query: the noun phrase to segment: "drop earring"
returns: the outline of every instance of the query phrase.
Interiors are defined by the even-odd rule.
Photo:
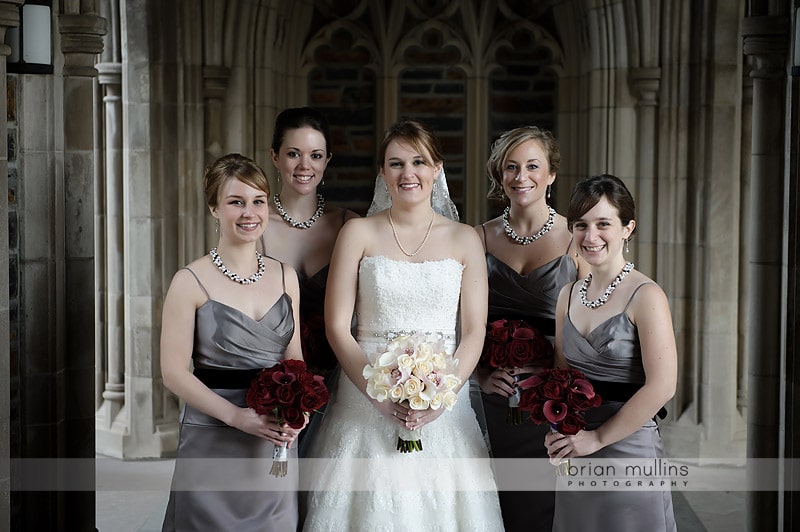
[[[219,233],[219,220],[216,220],[215,225],[215,233]]]
[[[384,189],[387,194],[388,192],[388,187],[386,183],[384,181]]]
[[[277,172],[277,180],[280,184],[281,180],[281,176],[282,178],[281,173],[279,169]]]
[[[625,240],[625,253],[629,253],[629,239],[627,238],[623,240]]]
[[[551,197],[551,185],[547,185],[546,194],[546,198],[548,201]]]

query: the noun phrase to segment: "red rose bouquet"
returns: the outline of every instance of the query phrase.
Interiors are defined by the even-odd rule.
[[[569,368],[565,369],[556,368],[546,370],[520,382],[519,386],[523,389],[520,400],[520,409],[529,412],[532,420],[537,424],[549,424],[552,431],[567,435],[573,435],[588,426],[583,414],[591,408],[600,406],[602,400],[600,395],[595,392],[591,383],[581,371]],[[564,475],[570,466],[568,460],[558,465],[558,474]]]
[[[512,320],[500,319],[489,323],[483,349],[479,363],[484,367],[499,368],[521,368],[529,364],[550,359],[553,355],[553,347],[549,340],[536,328],[529,325],[524,320]],[[507,424],[519,425],[522,421],[522,415],[519,409],[520,394],[519,387],[515,385],[515,394],[509,397],[509,406],[507,416]]]
[[[555,368],[546,370],[519,383],[522,392],[519,406],[521,410],[528,411],[532,420],[538,424],[548,423],[553,430],[565,435],[574,435],[587,426],[584,415],[587,410],[601,405],[602,400],[600,395],[596,394],[591,383],[580,370]]]
[[[322,376],[309,372],[304,361],[288,359],[280,362],[269,368],[262,370],[253,380],[246,396],[246,404],[260,415],[274,414],[281,424],[285,423],[290,427],[296,429],[302,428],[305,423],[305,414],[319,409],[329,401],[329,393]],[[273,455],[272,475],[280,477],[286,476],[288,467],[286,445],[276,446]]]

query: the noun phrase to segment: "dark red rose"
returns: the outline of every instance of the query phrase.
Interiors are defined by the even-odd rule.
[[[277,399],[268,387],[264,385],[263,381],[259,381],[256,379],[248,391],[246,397],[246,404],[260,415],[266,414],[272,411],[277,405]]]
[[[592,407],[594,402],[593,397],[591,400],[584,395],[579,393],[575,393],[569,392],[566,397],[566,402],[568,406],[572,411],[579,412],[585,411]]]
[[[500,319],[490,323],[487,328],[487,337],[499,343],[506,343],[510,337],[511,332],[508,321],[504,319]]]
[[[490,348],[489,353],[489,365],[494,368],[507,367],[509,363],[508,355],[506,349],[506,345],[498,342],[493,344]]]
[[[542,424],[547,422],[547,421],[544,415],[543,408],[541,403],[537,403],[531,406],[528,411],[532,421],[537,424]]]
[[[289,406],[282,409],[281,416],[286,423],[293,429],[298,429],[302,428],[305,422],[305,417],[302,411],[298,408]]]
[[[317,375],[310,372],[306,372],[299,377],[299,382],[304,393],[309,393],[322,394],[323,392],[327,393],[328,391],[323,378],[321,375]]]
[[[536,358],[536,354],[534,350],[534,345],[531,338],[525,338],[525,331],[530,331],[530,329],[517,329],[509,344],[508,353],[509,365],[520,368],[531,362]],[[516,337],[519,331],[521,337]]]
[[[296,394],[292,387],[288,385],[284,385],[277,388],[275,395],[277,399],[279,405],[283,407],[287,407],[293,405],[295,398]]]
[[[552,424],[561,422],[567,415],[567,405],[564,403],[557,400],[549,400],[543,404],[543,414],[547,421]]]
[[[559,381],[547,380],[540,389],[542,397],[546,399],[560,400],[563,399],[567,383]]]
[[[585,428],[587,424],[585,420],[581,416],[574,414],[567,414],[563,420],[558,424],[558,432],[565,435],[572,435],[577,434],[581,430]]]
[[[573,376],[570,369],[558,368],[554,368],[549,372],[548,380],[556,382],[564,383],[565,387],[573,378]]]
[[[288,359],[284,359],[283,363],[286,373],[291,373],[296,375],[307,370],[306,364],[303,360]]]
[[[306,412],[310,412],[315,411],[322,407],[326,402],[326,401],[321,395],[313,393],[304,393],[300,398],[299,407],[302,411]]]

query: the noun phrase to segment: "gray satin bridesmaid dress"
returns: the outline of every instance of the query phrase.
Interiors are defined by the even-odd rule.
[[[500,491],[499,496],[506,532],[521,531],[550,531],[552,527],[554,500],[554,491],[542,488],[555,485],[554,469],[544,462],[549,458],[543,440],[549,429],[546,425],[536,425],[523,413],[523,425],[514,426],[506,423],[508,399],[499,395],[481,393],[493,459],[519,458],[530,459],[541,459],[543,467],[536,467],[543,472],[535,481],[536,491]],[[523,319],[552,339],[555,327],[554,320],[556,303],[561,288],[577,279],[577,269],[573,260],[568,255],[563,255],[523,275],[519,273],[487,251],[486,255],[489,284],[489,323],[498,319]]]
[[[272,443],[232,428],[186,404],[180,422],[180,437],[171,491],[162,531],[202,530],[269,531],[295,531],[298,524],[297,490],[298,484],[296,449],[289,449],[289,476],[281,478],[271,477],[269,472],[274,447]],[[216,393],[239,406],[246,406],[245,397],[250,381],[260,369],[270,367],[281,360],[295,329],[290,296],[284,292],[260,320],[255,320],[236,309],[212,299],[198,279],[198,283],[209,298],[196,312],[193,361],[195,375]]]
[[[616,413],[630,396],[646,381],[637,329],[625,312],[641,286],[634,290],[624,310],[599,325],[585,337],[572,324],[568,308],[564,326],[562,344],[564,355],[570,367],[580,370],[591,380],[603,398],[603,405],[587,412],[588,430],[596,428]],[[553,531],[607,532],[612,530],[630,532],[669,532],[677,530],[673,510],[670,490],[595,491],[566,489],[556,491],[556,507]],[[649,420],[645,425],[626,438],[582,459],[665,459],[665,453],[656,420]]]

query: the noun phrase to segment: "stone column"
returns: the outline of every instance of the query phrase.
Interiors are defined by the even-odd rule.
[[[205,164],[209,163],[222,155],[226,144],[224,128],[225,118],[223,114],[224,98],[229,85],[230,69],[224,66],[208,65],[203,68],[203,74],[205,109],[204,125],[205,135]],[[216,245],[217,235],[214,228],[214,219],[208,215],[202,218],[206,223],[204,248],[209,249]],[[184,177],[187,181],[181,190],[194,190],[198,185],[199,181],[195,175]],[[183,257],[185,264],[194,259],[189,257]]]
[[[750,299],[749,378],[749,390],[747,455],[749,459],[771,459],[747,470],[752,481],[778,478],[777,459],[780,455],[781,407],[782,300],[785,288],[778,280],[783,278],[784,268],[782,261],[783,240],[785,232],[784,215],[785,102],[786,92],[785,54],[788,48],[788,18],[775,16],[746,17],[743,22],[744,54],[753,58],[753,99],[750,204]],[[777,491],[753,491],[748,493],[747,508],[748,530],[774,530],[778,528],[779,497]]]
[[[632,245],[635,252],[637,268],[649,275],[657,275],[655,246],[657,241],[658,217],[658,197],[656,183],[656,168],[658,141],[657,115],[658,93],[661,82],[661,69],[656,67],[650,68],[632,68],[628,77],[632,92],[637,98],[637,130],[638,144],[636,173],[638,193],[637,204],[650,207],[638,210],[637,233]]]
[[[105,347],[101,350],[104,356],[105,379],[102,395],[102,403],[96,414],[97,452],[113,456],[121,454],[122,444],[121,438],[128,432],[125,422],[115,422],[125,402],[124,370],[125,366],[124,311],[124,231],[122,141],[121,63],[110,62],[97,64],[99,85],[103,94],[104,148],[104,184],[100,189],[106,196],[97,199],[103,205],[103,226],[97,233],[104,236],[105,242],[97,248],[104,254],[98,256],[99,268],[104,274],[104,320],[100,323],[105,326]]]
[[[5,390],[0,396],[0,529],[10,530],[10,471],[9,467],[10,449],[10,410],[8,389],[11,390],[8,346],[10,342],[9,319],[9,291],[0,289],[0,345],[5,346],[0,351],[0,389]],[[19,26],[19,17],[18,6],[22,0],[0,2],[0,134],[3,140],[0,144],[0,190],[4,191],[8,190],[8,158],[6,138],[7,134],[7,58],[11,51],[10,47],[3,44],[7,28]],[[0,286],[8,286],[9,280],[8,201],[4,200],[0,202]]]
[[[800,404],[797,397],[800,392],[800,269],[798,265],[800,257],[800,65],[800,11],[795,10],[794,25],[795,30],[788,113],[788,185],[788,247],[787,265],[788,269],[786,355],[786,395],[785,399],[786,411],[786,438],[785,457],[796,465],[800,456],[800,438],[798,434],[800,427]],[[783,523],[784,530],[800,530],[800,516],[797,511],[800,506],[800,466],[795,465],[791,469],[786,468],[787,488],[785,493]],[[795,0],[795,6],[800,8],[800,4]]]
[[[485,221],[487,217],[487,207],[486,192],[488,184],[485,170],[488,157],[488,149],[485,142],[481,142],[476,146],[472,146],[465,155],[465,183],[464,212],[460,215],[469,214],[463,221],[470,225],[476,225]],[[485,138],[488,130],[488,103],[489,99],[488,82],[486,77],[470,76],[467,81],[467,107],[470,111],[467,121],[465,135],[466,139],[476,139]]]

